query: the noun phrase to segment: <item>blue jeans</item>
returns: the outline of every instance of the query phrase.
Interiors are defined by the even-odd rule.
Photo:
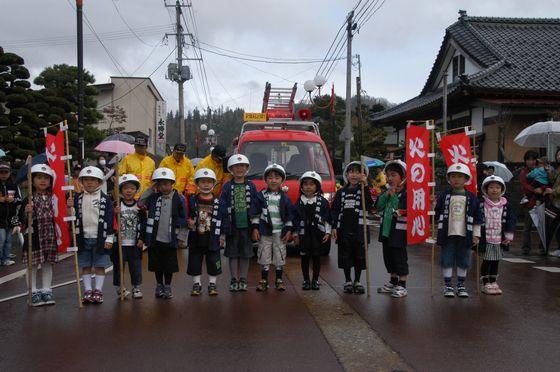
[[[465,237],[457,236],[449,236],[446,242],[441,249],[441,268],[447,268],[458,267],[462,269],[467,269],[470,267],[471,259],[471,247],[467,246]]]
[[[10,258],[12,243],[12,236],[10,232],[10,229],[5,228],[1,228],[3,229],[0,229],[0,260],[2,261],[6,261],[12,259]]]

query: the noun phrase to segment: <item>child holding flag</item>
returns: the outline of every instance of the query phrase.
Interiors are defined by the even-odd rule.
[[[467,270],[470,266],[472,245],[478,245],[481,234],[481,226],[483,222],[483,216],[477,197],[470,191],[465,189],[465,185],[471,178],[471,172],[467,165],[460,163],[450,165],[447,171],[447,178],[451,188],[438,195],[435,211],[438,229],[437,234],[437,243],[441,248],[441,263],[444,279],[444,297],[451,297],[457,296],[465,298],[469,296],[465,283],[467,274]],[[457,266],[457,281],[456,292],[452,286],[453,267]]]
[[[38,164],[31,167],[33,195],[31,201],[26,197],[21,204],[26,207],[19,210],[19,220],[22,224],[21,229],[28,229],[25,233],[29,233],[29,226],[26,226],[28,220],[27,216],[32,213],[32,257],[28,258],[28,238],[24,239],[22,260],[25,265],[30,258],[33,266],[31,272],[26,275],[31,275],[32,291],[31,306],[55,305],[52,289],[53,265],[57,262],[58,258],[53,206],[52,187],[55,172],[46,164]],[[42,279],[42,288],[37,290],[37,273],[38,265],[41,265]]]
[[[406,174],[407,168],[406,163],[400,160],[394,160],[387,163],[385,169],[389,185],[389,189],[382,194],[377,201],[377,209],[382,215],[379,240],[382,244],[383,250],[383,257],[386,269],[390,276],[390,281],[382,287],[378,289],[378,293],[390,293],[392,297],[398,298],[407,296],[406,282],[409,272],[406,246],[407,248],[407,222],[406,211],[407,207]]]

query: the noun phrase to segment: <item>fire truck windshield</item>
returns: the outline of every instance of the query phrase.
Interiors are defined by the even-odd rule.
[[[275,163],[282,165],[286,171],[288,179],[296,180],[306,171],[313,170],[320,174],[323,179],[331,179],[331,174],[326,155],[321,144],[317,142],[289,141],[255,141],[244,143],[240,152],[248,157],[251,164],[248,179],[261,179],[265,169],[269,165]]]

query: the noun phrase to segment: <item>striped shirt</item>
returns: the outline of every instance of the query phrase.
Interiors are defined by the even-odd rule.
[[[281,219],[280,212],[280,193],[276,192],[270,192],[268,195],[268,210],[272,223],[273,233],[278,233],[282,231],[284,224]]]

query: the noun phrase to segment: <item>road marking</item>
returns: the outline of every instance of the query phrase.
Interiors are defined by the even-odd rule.
[[[537,266],[533,266],[534,268],[545,271],[553,273],[560,273],[560,267],[547,267]]]
[[[28,292],[27,291],[22,293],[21,293],[8,297],[0,299],[0,303],[27,296]],[[61,283],[52,286],[52,288],[57,288],[65,286],[71,284],[75,284],[77,280],[72,280]],[[112,265],[106,269],[105,272],[106,274],[113,271],[113,267]],[[94,278],[96,274],[92,274],[92,278]],[[23,270],[25,275],[25,270]]]
[[[505,261],[513,263],[535,263],[535,261],[532,261],[520,258],[502,258],[503,261]]]
[[[27,271],[27,269],[23,269],[13,273],[0,277],[0,284],[3,284],[15,279],[19,278],[25,275]],[[71,253],[66,253],[59,256],[59,262],[71,256],[73,254]]]

